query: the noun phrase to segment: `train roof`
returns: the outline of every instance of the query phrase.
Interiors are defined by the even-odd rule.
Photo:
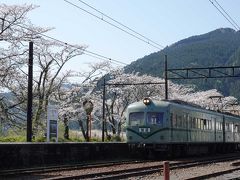
[[[216,111],[204,108],[199,105],[184,101],[176,99],[172,99],[174,100],[151,100],[154,104],[156,106],[169,106],[171,104],[183,105],[186,106],[199,109],[206,111],[210,111],[210,112],[222,114],[230,116],[237,117],[239,118],[240,116],[238,115],[232,114],[232,113]],[[142,102],[144,101],[139,101],[134,103],[133,103],[129,105],[130,109],[132,106],[132,108],[139,107],[143,107],[147,106]]]
[[[207,111],[209,111],[217,113],[231,116],[236,117],[238,117],[239,119],[240,116],[238,115],[227,112],[216,111],[214,110],[204,108],[199,105],[192,103],[176,99],[174,100],[162,100],[160,101],[165,101],[171,103],[179,104],[180,105],[184,105],[197,108]]]
[[[144,101],[137,101],[139,102],[135,102],[128,105],[128,109],[139,109],[137,110],[145,109],[146,107],[146,105],[142,102]],[[150,105],[151,107],[158,106],[164,107],[165,105],[165,107],[169,106],[169,102],[165,101],[163,101],[151,100],[152,103]]]
[[[176,99],[173,100],[163,100],[161,101],[166,101],[167,102],[179,104],[184,105],[195,107],[205,109],[203,108],[199,105],[192,103],[180,100]]]

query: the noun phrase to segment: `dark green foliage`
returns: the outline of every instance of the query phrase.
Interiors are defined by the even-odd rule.
[[[129,73],[132,72],[138,72],[141,74],[146,74],[154,76],[163,77],[164,69],[164,55],[167,54],[168,58],[168,68],[176,68],[199,67],[205,67],[228,66],[240,66],[240,31],[237,32],[232,29],[228,28],[222,28],[205,34],[191,37],[180,41],[166,48],[159,52],[154,53],[144,57],[136,61],[125,67],[125,72]],[[229,78],[227,79],[216,79],[198,80],[194,80],[176,81],[179,83],[194,84],[201,90],[205,90],[215,88],[227,96],[232,95],[240,99],[240,94],[236,93],[240,90],[240,83],[235,83],[238,79]]]

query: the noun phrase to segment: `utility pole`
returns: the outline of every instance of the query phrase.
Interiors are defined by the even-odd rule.
[[[105,92],[106,90],[105,77],[104,77],[103,81],[104,79],[103,86],[103,100],[102,115],[102,142],[104,142],[104,138],[105,136],[104,137],[105,129]]]
[[[167,101],[168,97],[168,77],[167,72],[168,74],[167,60],[167,55],[165,55],[165,98]]]
[[[31,142],[32,140],[32,94],[33,78],[33,42],[29,42],[29,56],[28,73],[28,94],[27,111],[27,142]]]

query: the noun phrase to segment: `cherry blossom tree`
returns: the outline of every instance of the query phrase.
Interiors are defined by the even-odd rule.
[[[108,72],[112,69],[111,64],[107,61],[102,61],[98,63],[89,64],[89,71],[83,71],[80,73],[72,73],[72,75],[81,79],[81,83],[69,84],[69,86],[61,86],[54,94],[55,101],[57,101],[59,105],[59,110],[60,117],[66,117],[68,120],[77,121],[79,125],[80,129],[85,140],[89,139],[86,127],[87,119],[87,115],[83,107],[83,102],[87,100],[92,102],[94,106],[92,114],[92,123],[96,124],[100,123],[102,114],[101,113],[102,100],[101,99],[101,92],[97,89],[101,89],[101,85],[99,85],[99,80],[101,79],[102,75]]]
[[[35,40],[39,34],[45,32],[49,30],[49,28],[42,28],[34,26],[29,21],[26,17],[27,13],[31,11],[36,8],[36,6],[30,5],[26,5],[20,6],[16,5],[8,6],[10,5],[1,4],[0,7],[0,65],[0,88],[2,92],[0,95],[0,103],[1,119],[4,119],[4,123],[13,125],[18,126],[23,123],[20,121],[16,122],[15,119],[22,120],[24,119],[24,115],[20,109],[19,110],[19,105],[26,101],[25,92],[20,93],[23,96],[18,96],[16,92],[19,90],[24,89],[25,87],[27,77],[22,72],[23,66],[25,65],[27,57],[28,49],[26,41]],[[10,92],[13,96],[5,93],[6,91]]]
[[[63,45],[57,42],[41,39],[41,41],[37,42],[34,49],[34,57],[35,61],[34,62],[37,69],[38,73],[35,73],[36,78],[35,78],[36,85],[34,90],[37,100],[35,100],[35,105],[36,109],[34,117],[34,121],[35,129],[42,129],[42,127],[45,127],[46,122],[42,120],[44,120],[46,116],[47,107],[52,94],[59,89],[71,74],[71,71],[66,72],[62,75],[61,72],[64,66],[67,62],[73,58],[82,54],[86,46],[73,46]]]
[[[36,133],[43,130],[46,125],[46,109],[52,94],[59,89],[62,84],[68,80],[66,79],[70,76],[71,72],[61,72],[66,63],[73,58],[82,54],[86,47],[87,46],[71,45],[63,44],[57,41],[45,39],[41,34],[52,29],[53,28],[42,28],[34,26],[26,16],[31,11],[37,7],[32,5],[15,6],[9,6],[2,4],[4,5],[0,5],[0,42],[3,46],[0,50],[0,89],[6,91],[11,94],[11,99],[1,96],[0,100],[1,110],[5,120],[10,124],[16,126],[16,121],[21,122],[22,127],[26,121],[27,82],[28,76],[26,72],[28,65],[28,43],[25,42],[32,41],[34,44],[34,69],[33,100],[34,104],[33,109],[34,127],[34,133]]]
[[[27,46],[23,44],[25,42],[32,41],[39,38],[39,34],[50,30],[52,28],[42,28],[34,26],[31,23],[26,17],[27,13],[31,11],[36,8],[36,6],[30,5],[25,5],[21,6],[17,5],[8,6],[10,5],[0,4],[0,41],[1,45],[0,52],[0,72],[1,82],[3,82],[11,76],[13,72],[14,72],[25,63],[25,56],[28,52]]]

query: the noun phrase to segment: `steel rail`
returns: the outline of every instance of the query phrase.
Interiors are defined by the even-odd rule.
[[[238,168],[234,168],[222,171],[217,172],[204,175],[198,176],[196,176],[191,178],[185,179],[188,180],[195,180],[204,179],[217,177],[222,175],[232,173],[232,172],[240,170],[240,167],[236,167]],[[234,178],[228,178],[228,180],[233,179],[239,179],[240,177],[240,175]]]
[[[2,176],[21,175],[37,173],[44,173],[58,171],[62,171],[82,169],[95,168],[108,167],[116,165],[129,164],[137,163],[135,164],[147,162],[153,162],[149,160],[140,160],[132,159],[134,160],[129,160],[111,161],[102,162],[92,163],[82,163],[78,164],[60,165],[43,167],[27,168],[7,170],[0,170],[0,180]]]
[[[51,178],[51,180],[55,180],[58,179],[62,180],[79,179],[88,179],[97,180],[116,179],[120,179],[138,176],[145,175],[147,175],[163,171],[163,165],[154,165],[152,166],[126,169],[122,170],[111,171],[105,172],[100,172],[89,174],[68,176],[66,177],[61,177]],[[176,169],[180,169],[198,166],[207,164],[211,163],[224,162],[233,160],[238,159],[240,159],[240,157],[238,156],[234,156],[230,157],[223,157],[225,158],[220,157],[212,159],[188,162],[184,162],[170,163],[170,170]]]

